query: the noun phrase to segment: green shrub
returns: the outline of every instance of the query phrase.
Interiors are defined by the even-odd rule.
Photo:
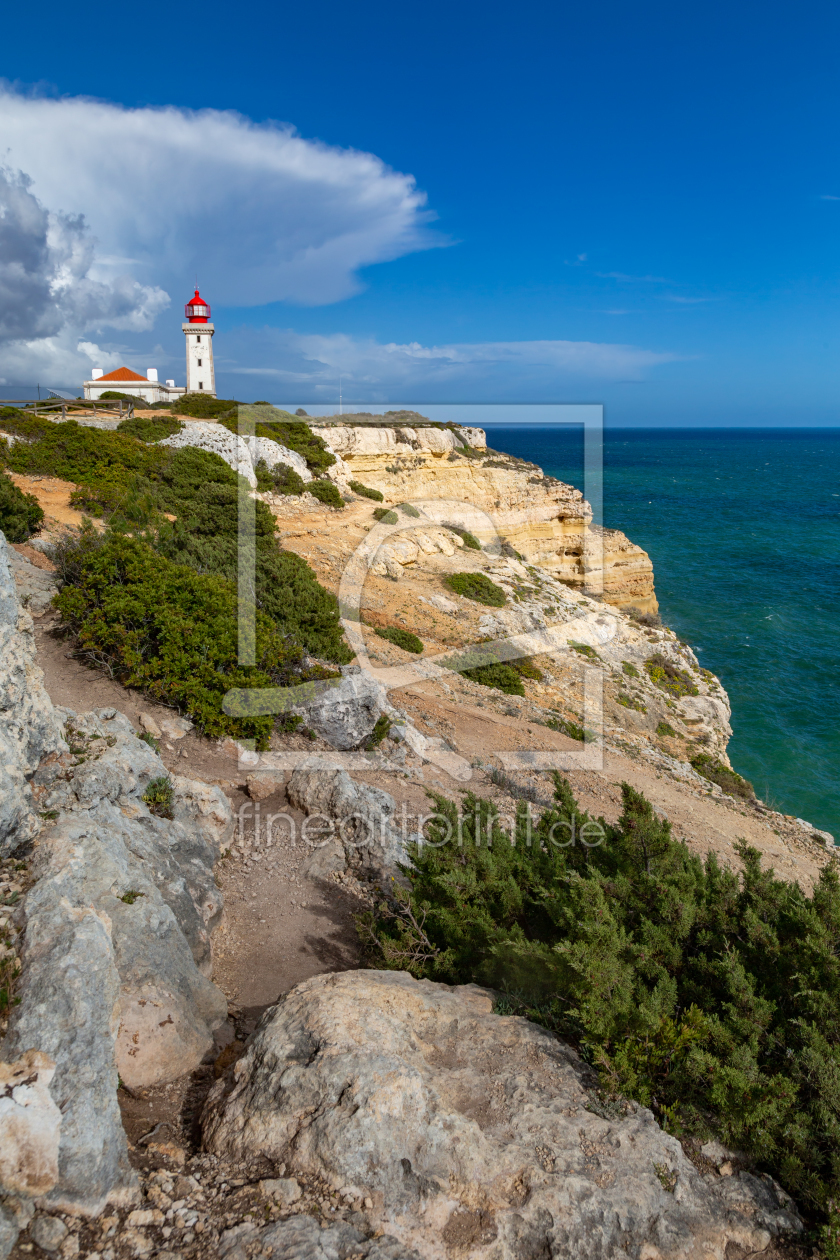
[[[723,791],[731,795],[751,800],[755,795],[753,785],[746,779],[726,765],[707,753],[700,753],[691,759],[691,765],[702,776],[721,787]]]
[[[600,1073],[603,1090],[653,1107],[666,1125],[743,1150],[809,1209],[827,1212],[840,1193],[840,970],[840,881],[834,866],[823,868],[812,896],[763,867],[760,853],[740,842],[741,875],[720,865],[713,852],[703,860],[671,837],[670,827],[634,789],[623,784],[623,811],[616,825],[600,819],[596,828],[578,807],[567,783],[555,775],[555,804],[533,825],[522,803],[512,836],[501,827],[495,806],[468,793],[460,806],[434,794],[436,813],[427,825],[428,844],[411,846],[403,890],[395,885],[357,922],[372,964],[451,984],[479,983],[506,992],[505,1011],[527,1016],[571,1040]]]
[[[377,720],[373,730],[365,744],[366,750],[372,750],[380,746],[389,733],[391,728],[391,719],[385,714],[381,714]]]
[[[658,723],[656,731],[657,735],[661,737],[676,737],[678,732],[666,721],[663,720]]]
[[[256,739],[258,747],[266,747],[272,724],[268,716],[231,718],[222,711],[222,701],[228,689],[282,686],[301,680],[301,650],[283,637],[265,613],[255,612],[257,666],[239,666],[236,588],[230,580],[172,563],[140,540],[112,534],[97,535],[90,526],[79,538],[62,543],[55,551],[60,591],[54,602],[81,655],[122,682],[186,714],[208,735]]]
[[[461,670],[462,675],[481,685],[495,689],[510,695],[524,696],[525,692],[520,675],[511,665],[501,662],[494,663]]]
[[[590,660],[600,662],[602,658],[592,646],[576,641],[569,641],[568,646],[574,651]]]
[[[337,509],[343,508],[345,504],[336,485],[327,479],[316,479],[305,484],[305,489],[326,506]]]
[[[258,501],[254,503],[255,513],[254,554],[257,608],[270,617],[284,635],[296,641],[314,655],[345,664],[352,656],[343,638],[337,598],[319,584],[307,562],[293,552],[281,550],[274,537],[274,518],[266,505]],[[194,496],[188,501],[180,499],[181,511],[176,522],[161,527],[156,545],[160,553],[176,563],[189,565],[199,572],[219,574],[235,584],[238,572],[238,488],[234,485],[209,482],[194,487]]]
[[[409,503],[402,503],[398,505],[399,512],[400,511],[407,516],[413,518],[420,518],[420,511],[413,505]]]
[[[521,677],[537,681],[543,680],[543,673],[531,658],[524,657],[510,661],[511,666],[519,673]]]
[[[117,426],[117,432],[126,434],[146,443],[156,442],[180,432],[183,426],[178,419],[163,416],[155,417],[142,416],[123,420]]]
[[[398,517],[396,512],[390,509],[378,508],[373,510],[373,515],[376,520],[382,523],[389,524],[398,524]]]
[[[171,410],[177,414],[202,419],[219,419],[227,416],[241,405],[234,400],[219,399],[202,392],[197,392],[184,395],[172,403]]]
[[[571,720],[560,717],[554,717],[547,720],[546,724],[549,728],[565,734],[570,738],[579,742],[585,742],[588,734],[584,728]]]
[[[33,419],[16,423],[15,430],[31,440],[17,443],[10,450],[7,460],[10,469],[23,474],[41,474],[65,479],[78,483],[97,483],[103,479],[127,485],[133,474],[150,476],[170,459],[173,454],[168,449],[148,445],[125,433],[82,426],[71,420],[61,423]]]
[[[160,749],[160,742],[149,732],[145,731],[138,734],[138,739],[147,744],[155,753],[159,753]]]
[[[686,672],[677,668],[662,653],[656,653],[645,662],[645,669],[652,681],[661,689],[676,699],[687,695],[695,697],[698,693],[698,688]]]
[[[450,523],[446,523],[445,528],[450,530],[461,537],[465,546],[469,549],[480,551],[482,549],[479,540],[469,531],[462,527]]]
[[[637,700],[627,693],[619,692],[616,696],[616,700],[618,704],[625,708],[645,713],[647,712],[647,707],[641,702]]]
[[[100,401],[120,401],[130,403],[136,406],[144,406],[145,400],[132,394],[111,390],[106,390],[100,396]]]
[[[363,484],[353,479],[349,484],[354,493],[372,500],[382,502],[384,498],[383,494],[378,490],[364,486]]]
[[[622,669],[625,675],[634,678],[639,678],[640,674],[638,668],[632,662],[622,661]]]
[[[143,893],[133,889],[128,889],[119,899],[126,904],[132,905],[140,898],[146,896]],[[171,814],[170,814],[163,815],[170,818]],[[156,810],[152,810],[152,812],[157,812]],[[149,788],[153,785],[150,783]]]
[[[401,627],[391,626],[383,628],[376,627],[375,633],[380,637],[392,643],[406,651],[416,654],[421,654],[424,648],[424,644],[419,637]]]
[[[444,579],[447,586],[453,591],[458,594],[487,606],[500,607],[504,605],[507,600],[503,589],[482,573],[474,573],[462,572],[449,575]]]
[[[174,798],[174,790],[172,781],[168,774],[151,780],[143,794],[143,799],[153,814],[162,817],[172,819],[172,806]]]
[[[44,513],[34,495],[21,491],[7,475],[0,473],[0,529],[9,543],[23,543],[38,530],[44,518]]]
[[[264,459],[260,459],[254,467],[258,490],[264,492],[268,491],[278,494],[298,496],[303,493],[307,486],[300,474],[288,464],[280,463],[269,469]]]

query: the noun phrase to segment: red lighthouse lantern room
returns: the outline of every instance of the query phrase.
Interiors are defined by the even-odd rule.
[[[210,308],[200,296],[198,289],[196,289],[193,299],[185,305],[185,314],[186,318],[190,323],[197,324],[204,324],[209,321],[211,313]]]

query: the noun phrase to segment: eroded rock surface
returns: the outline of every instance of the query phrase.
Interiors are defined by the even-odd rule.
[[[80,715],[62,709],[69,751],[49,754],[32,777],[32,791],[39,809],[53,825],[42,834],[31,862],[35,881],[23,902],[24,950],[20,997],[3,1049],[8,1060],[35,1047],[56,1063],[51,1092],[62,1108],[57,1182],[43,1199],[50,1208],[96,1215],[108,1204],[129,1204],[137,1197],[137,1181],[129,1162],[117,1099],[118,1076],[130,1087],[165,1082],[195,1068],[213,1044],[212,1033],[227,1017],[227,1000],[210,980],[212,932],[221,918],[222,900],[212,869],[234,825],[228,801],[219,788],[174,777],[171,818],[154,815],[142,797],[152,780],[167,778],[164,764],[119,711],[106,709]],[[0,1191],[14,1189],[1,1178]]]
[[[582,1260],[637,1260],[641,1256],[687,1260],[724,1260],[735,1245],[758,1253],[779,1233],[801,1228],[789,1199],[771,1180],[750,1175],[704,1178],[689,1161],[675,1138],[663,1132],[647,1109],[628,1105],[626,1114],[612,1120],[599,1115],[594,1078],[573,1050],[526,1020],[492,1014],[492,995],[471,985],[457,988],[415,980],[404,973],[366,971],[316,977],[300,985],[266,1016],[244,1056],[212,1092],[205,1111],[205,1143],[211,1151],[245,1159],[257,1153],[284,1164],[291,1175],[318,1175],[371,1201],[370,1223],[430,1260],[449,1255],[515,1260],[573,1256]]]
[[[20,605],[10,562],[10,552],[4,535],[0,532],[0,855],[38,834],[41,824],[29,782],[39,763],[46,755],[66,749],[59,720],[43,684],[43,673],[35,663],[36,650],[31,615]]]
[[[356,748],[372,734],[379,716],[390,709],[385,688],[367,673],[355,666],[342,668],[342,677],[320,691],[312,701],[294,706],[293,712],[304,718],[305,723],[333,747],[341,751]]]
[[[392,796],[378,788],[354,782],[346,771],[324,756],[312,756],[296,766],[287,785],[289,802],[309,815],[318,815],[331,825],[328,836],[320,842],[309,864],[309,874],[322,876],[348,865],[374,875],[392,870],[407,860],[404,844],[395,827],[396,804]]]
[[[218,423],[199,421],[186,422],[179,432],[161,441],[159,445],[177,448],[191,446],[207,450],[218,455],[236,471],[246,478],[253,489],[257,483],[254,467],[259,460],[264,460],[270,469],[282,463],[292,467],[306,481],[311,480],[312,476],[303,458],[295,452],[269,439],[258,437],[240,437]]]

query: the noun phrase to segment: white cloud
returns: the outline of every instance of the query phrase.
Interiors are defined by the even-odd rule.
[[[29,173],[33,191],[50,210],[84,216],[98,242],[99,274],[129,268],[141,279],[181,295],[197,273],[208,300],[245,307],[284,299],[311,304],[334,302],[359,290],[358,270],[445,241],[429,232],[426,199],[411,176],[390,170],[377,156],[303,139],[290,127],[273,123],[257,124],[233,112],[179,110],[173,107],[130,109],[88,99],[40,99],[21,95],[8,88],[0,89],[0,133],[7,163]]]
[[[677,356],[629,345],[555,340],[439,345],[384,343],[337,334],[326,336],[298,333],[291,330],[239,328],[226,336],[225,357],[217,358],[217,372],[262,379],[270,386],[313,399],[334,397],[340,373],[346,397],[373,402],[416,396],[426,400],[517,399],[558,398],[571,387],[608,382],[641,380],[655,366],[675,360]]]
[[[5,382],[49,378],[52,384],[78,376],[81,360],[76,343],[84,330],[105,325],[134,333],[150,328],[157,314],[170,303],[167,294],[157,287],[142,285],[126,275],[118,275],[107,281],[92,278],[94,244],[83,217],[51,212],[36,197],[26,176],[0,167],[0,360]]]

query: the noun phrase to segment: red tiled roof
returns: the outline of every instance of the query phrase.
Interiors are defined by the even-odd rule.
[[[138,374],[123,366],[109,373],[97,378],[97,383],[100,381],[140,381],[148,383],[147,377]]]

